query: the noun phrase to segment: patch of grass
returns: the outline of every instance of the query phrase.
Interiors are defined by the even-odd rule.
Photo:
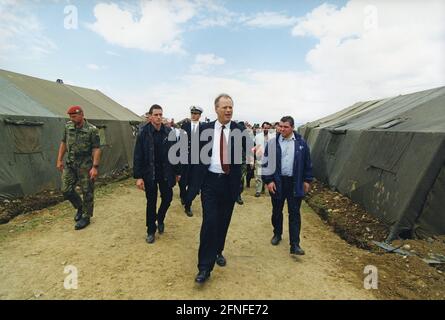
[[[35,229],[42,225],[51,225],[59,221],[74,215],[75,210],[68,201],[64,201],[56,205],[37,211],[32,211],[21,215],[8,223],[0,225],[0,243],[9,237],[18,235],[24,232],[27,232]],[[96,199],[110,196],[116,189],[133,185],[134,179],[129,178],[116,182],[99,185],[95,190],[95,197]]]
[[[114,191],[119,188],[126,187],[134,185],[134,179],[130,178],[127,178],[127,179],[111,183],[101,185],[95,189],[95,198],[99,198],[110,195]]]
[[[310,201],[311,205],[313,205],[321,209],[325,210],[329,209],[328,208],[324,199],[322,195],[321,194],[317,194],[310,197]]]
[[[73,213],[73,209],[71,209],[69,203],[62,203],[62,204],[46,209],[44,209],[38,212],[31,212],[21,216],[19,220],[16,220],[7,224],[0,225],[0,242],[6,239],[7,237],[21,234],[21,233],[33,230],[42,225],[51,225],[58,221],[62,220],[69,216]]]

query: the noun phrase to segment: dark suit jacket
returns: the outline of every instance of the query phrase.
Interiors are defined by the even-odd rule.
[[[231,193],[232,200],[236,201],[240,194],[241,188],[241,167],[242,159],[235,159],[236,154],[241,156],[242,152],[235,152],[235,146],[234,139],[231,132],[235,129],[243,130],[236,123],[232,121],[230,126],[231,134],[229,137],[231,141],[231,156],[230,167],[229,180],[230,190],[227,191]],[[210,163],[203,163],[201,157],[200,160],[199,176],[201,185],[204,182],[205,178],[209,172]],[[211,122],[202,124],[200,135],[207,129],[215,129],[215,121]],[[206,141],[201,141],[200,146],[200,151],[209,143],[213,145],[214,132]],[[211,147],[208,155],[211,159],[212,151],[213,147]],[[241,146],[245,149],[245,143]]]
[[[155,129],[152,124],[146,124],[137,136],[134,152],[133,175],[135,179],[143,179],[148,183],[151,188],[155,183],[155,170],[154,147],[154,142],[153,133]],[[163,125],[161,125],[161,131],[163,135],[163,139],[162,158],[166,160],[162,162],[164,176],[163,179],[167,181],[170,187],[174,186],[176,182],[176,178],[175,175],[180,175],[180,165],[172,165],[168,160],[168,155],[169,149],[177,142],[168,140],[168,136],[171,130]]]

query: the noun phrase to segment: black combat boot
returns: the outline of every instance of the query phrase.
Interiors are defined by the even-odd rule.
[[[82,217],[82,207],[78,208],[77,212],[74,218],[74,219],[77,223]]]
[[[188,217],[192,217],[193,215],[192,208],[191,210],[191,205],[186,204],[184,207],[184,210],[186,214]]]
[[[75,226],[75,230],[80,230],[84,228],[90,224],[90,218],[86,218],[82,217],[77,223]]]

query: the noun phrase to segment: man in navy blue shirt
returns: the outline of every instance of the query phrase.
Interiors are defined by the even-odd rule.
[[[270,140],[266,148],[263,164],[263,173],[262,178],[270,193],[273,208],[272,217],[272,222],[274,235],[271,241],[272,245],[278,245],[282,238],[283,226],[283,209],[286,199],[288,204],[289,221],[290,253],[297,255],[304,255],[304,251],[300,246],[300,239],[301,221],[300,210],[301,202],[305,194],[310,191],[310,184],[313,180],[312,171],[312,165],[310,157],[310,150],[303,138],[294,130],[294,119],[288,115],[280,119],[279,132],[275,138]]]

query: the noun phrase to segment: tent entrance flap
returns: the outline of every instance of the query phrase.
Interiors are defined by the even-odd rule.
[[[43,122],[32,121],[26,120],[18,120],[4,119],[5,124],[7,124],[8,131],[13,138],[14,144],[14,153],[20,154],[24,154],[39,153],[42,151],[41,143],[41,139]]]

